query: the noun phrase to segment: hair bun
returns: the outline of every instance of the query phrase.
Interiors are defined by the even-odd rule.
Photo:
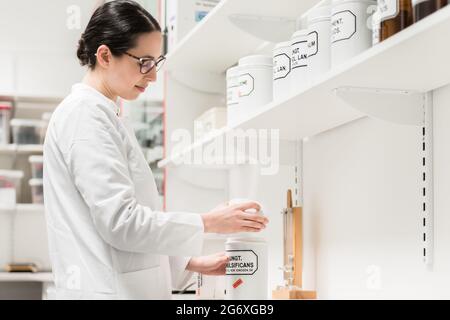
[[[77,56],[79,60],[79,61],[82,66],[89,65],[89,58],[88,49],[85,42],[84,35],[82,35],[78,43]]]

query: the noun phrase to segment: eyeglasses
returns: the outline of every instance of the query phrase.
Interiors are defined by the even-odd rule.
[[[145,57],[141,58],[133,55],[127,52],[124,53],[137,60],[140,66],[140,70],[141,74],[145,74],[149,73],[152,69],[156,67],[156,71],[159,71],[166,59],[166,57],[165,56],[161,56],[157,59],[155,60],[154,58],[150,57]]]

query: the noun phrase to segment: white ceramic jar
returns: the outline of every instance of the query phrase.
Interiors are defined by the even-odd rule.
[[[271,102],[273,98],[273,87],[272,83],[273,73],[273,64],[272,57],[261,55],[253,55],[239,59],[239,109],[243,112],[251,111]]]
[[[302,88],[308,85],[309,81],[308,80],[308,29],[303,29],[294,33],[291,39],[291,60],[292,64],[291,77],[291,93],[296,93]]]
[[[330,53],[331,49],[330,37],[331,23],[331,6],[323,6],[312,9],[308,14],[308,68],[309,80],[312,81],[316,80],[319,76],[326,72],[330,69],[331,61]]]
[[[291,41],[287,42],[282,42],[277,44],[274,49],[273,54],[273,95],[274,101],[278,101],[283,99],[290,95],[291,90],[290,86],[291,62]]]
[[[225,245],[226,253],[230,258],[226,268],[226,291],[225,298],[228,300],[263,300],[268,299],[268,249],[267,242],[261,238],[232,238],[227,240]]]
[[[378,1],[370,0],[332,0],[331,30],[331,63],[332,67],[336,66],[363,52],[372,46],[372,33],[371,15],[376,7]]]

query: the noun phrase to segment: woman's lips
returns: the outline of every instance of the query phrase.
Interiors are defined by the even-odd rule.
[[[144,93],[146,88],[142,87],[141,87],[136,85],[135,87],[141,92],[143,93],[143,91]]]

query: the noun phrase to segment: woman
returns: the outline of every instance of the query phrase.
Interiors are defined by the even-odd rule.
[[[157,77],[156,71],[164,59],[161,55],[162,38],[159,23],[144,9],[133,1],[120,1],[107,2],[96,10],[80,40],[77,55],[82,65],[88,65],[88,71],[82,83],[74,85],[71,92],[55,111],[50,122],[44,146],[44,195],[49,237],[50,254],[56,287],[54,291],[49,293],[50,298],[89,299],[170,299],[172,286],[178,286],[187,279],[190,271],[211,275],[224,275],[227,258],[222,252],[211,256],[201,256],[203,233],[229,233],[246,231],[259,232],[267,223],[267,219],[256,213],[244,213],[247,209],[260,210],[257,203],[221,207],[202,215],[183,212],[162,213],[154,178],[131,129],[120,117],[116,101],[119,97],[129,100],[136,99]]]

